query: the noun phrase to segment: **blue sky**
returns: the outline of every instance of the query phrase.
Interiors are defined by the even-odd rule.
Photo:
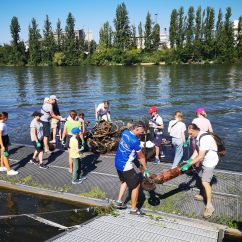
[[[202,0],[198,1],[194,0],[128,0],[124,1],[118,0],[1,0],[0,29],[0,44],[10,42],[11,38],[9,25],[13,16],[18,18],[21,29],[20,36],[22,40],[28,40],[28,27],[33,17],[36,19],[42,34],[42,32],[45,16],[49,14],[49,18],[52,23],[52,28],[55,30],[57,19],[60,18],[62,25],[62,29],[64,29],[67,15],[70,11],[74,16],[76,21],[75,23],[76,29],[85,28],[83,29],[93,31],[94,39],[98,41],[99,35],[99,31],[104,22],[108,20],[111,25],[115,16],[115,12],[117,5],[123,2],[125,3],[129,13],[130,23],[133,24],[138,25],[140,21],[144,23],[147,12],[150,11],[154,20],[157,13],[157,21],[160,25],[162,29],[169,27],[170,14],[173,8],[185,7],[184,8],[186,12],[190,5],[196,8],[201,5],[203,9],[209,6],[214,7],[216,16],[220,7],[225,14],[226,7],[230,6],[232,9],[232,19],[237,19],[242,13],[242,4],[241,0]]]

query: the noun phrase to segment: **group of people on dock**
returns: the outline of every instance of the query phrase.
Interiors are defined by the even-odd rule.
[[[183,147],[190,146],[193,148],[193,154],[189,159],[182,162],[181,169],[183,172],[194,165],[198,166],[199,177],[200,185],[199,184],[200,193],[195,196],[195,200],[206,201],[206,205],[203,216],[207,218],[211,217],[214,211],[211,198],[212,193],[211,182],[214,170],[218,162],[219,158],[217,152],[217,145],[213,137],[206,132],[213,132],[210,121],[205,117],[207,116],[204,108],[197,108],[196,113],[197,117],[188,126],[188,139],[185,138],[186,125],[182,122],[183,118],[182,112],[178,111],[174,113],[174,119],[169,122],[168,131],[172,139],[172,143],[175,150],[175,157],[172,166],[173,169],[181,162],[183,155]],[[121,183],[118,198],[114,203],[115,207],[121,209],[127,208],[123,197],[128,187],[131,194],[131,208],[130,213],[139,215],[143,212],[137,207],[137,203],[139,195],[141,181],[139,176],[132,165],[136,158],[140,161],[140,169],[144,177],[149,177],[150,172],[147,166],[147,161],[141,146],[140,137],[145,131],[145,124],[140,121],[133,124],[130,129],[123,132],[115,157],[115,165]],[[151,116],[150,127],[154,128],[155,159],[154,164],[160,164],[160,157],[164,157],[161,147],[162,136],[164,127],[163,121],[161,117],[157,112],[159,110],[154,106],[148,110]]]
[[[35,148],[32,159],[29,162],[39,165],[40,168],[45,169],[49,167],[43,163],[43,155],[50,153],[50,145],[56,143],[56,136],[59,135],[61,143],[68,149],[69,159],[69,171],[72,175],[72,184],[80,184],[87,178],[79,175],[81,153],[84,149],[85,145],[85,140],[84,138],[87,126],[84,113],[77,114],[76,110],[70,110],[68,118],[63,118],[60,114],[56,96],[52,94],[49,98],[45,98],[40,111],[36,111],[31,114],[33,118],[30,124],[30,134],[31,140]],[[199,174],[201,178],[202,189],[200,194],[197,194],[195,198],[199,200],[206,200],[206,207],[204,213],[204,217],[210,217],[214,211],[211,200],[211,187],[210,183],[213,176],[214,169],[218,162],[217,146],[215,141],[211,135],[203,136],[204,133],[213,131],[211,123],[206,117],[207,116],[204,108],[199,108],[195,111],[197,116],[187,128],[183,120],[183,114],[179,111],[175,112],[174,117],[169,123],[168,128],[168,132],[171,137],[173,146],[175,150],[175,155],[172,168],[178,166],[183,157],[183,148],[189,145],[193,150],[192,156],[187,160],[183,162],[181,169],[188,169],[190,166],[199,164],[200,169]],[[140,179],[133,167],[133,161],[138,157],[144,177],[148,177],[150,173],[147,167],[147,161],[141,147],[140,138],[145,131],[145,125],[141,120],[134,123],[123,132],[118,146],[115,158],[115,165],[121,184],[118,198],[114,205],[118,208],[123,208],[125,205],[123,199],[126,189],[129,188],[131,195],[131,214],[139,214],[140,210],[136,208],[140,187]],[[151,106],[148,111],[150,115],[149,126],[153,129],[154,137],[153,142],[155,146],[155,157],[154,164],[158,165],[165,156],[162,150],[162,145],[164,125],[162,117],[158,113],[158,108],[155,106]],[[8,118],[8,113],[0,112],[0,132],[1,162],[0,171],[6,171],[8,175],[17,175],[18,171],[10,169],[9,161],[8,146],[10,145],[6,122]],[[97,126],[102,119],[111,123],[110,105],[109,101],[105,101],[96,107],[95,114]],[[61,122],[65,122],[63,132],[59,132]],[[188,130],[189,138],[186,140],[185,130]]]

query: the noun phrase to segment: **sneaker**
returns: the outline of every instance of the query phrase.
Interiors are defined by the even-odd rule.
[[[204,197],[200,194],[196,194],[194,197],[195,200],[200,201],[204,201]]]
[[[117,200],[113,202],[114,207],[117,209],[126,209],[127,207],[127,205],[122,201]]]
[[[204,211],[203,217],[206,218],[210,218],[215,210],[213,206],[211,205],[210,207],[206,207]]]
[[[29,162],[32,164],[39,164],[39,163],[36,159],[32,158],[32,160],[31,158]]]
[[[49,141],[50,144],[55,144],[57,142],[54,140]]]
[[[81,179],[77,179],[73,181],[72,180],[72,184],[80,184],[84,181]]]
[[[140,209],[132,210],[131,208],[130,213],[130,214],[135,215],[142,216],[146,214]]]
[[[153,164],[157,164],[161,163],[159,158],[155,158],[154,162],[153,163]]]
[[[83,181],[87,179],[87,177],[83,176],[82,176],[77,180],[79,180]]]
[[[19,174],[18,173],[18,171],[12,170],[11,170],[7,172],[7,175],[12,176]]]
[[[7,169],[6,167],[0,167],[0,172],[4,172],[8,170]]]
[[[46,165],[42,163],[43,164],[39,164],[39,168],[44,169],[48,169],[50,167]]]
[[[165,156],[163,152],[160,154],[161,159],[162,158],[165,158]]]
[[[45,152],[43,153],[49,154],[53,153],[49,150],[45,150]]]

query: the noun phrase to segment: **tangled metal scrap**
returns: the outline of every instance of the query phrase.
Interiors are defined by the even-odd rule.
[[[121,133],[126,127],[123,127],[119,128],[118,124],[113,123],[109,123],[104,121],[105,122],[101,122],[97,125],[89,132],[88,136],[88,140],[87,140],[90,150],[95,153],[99,153],[104,154],[104,153],[116,150],[117,147],[119,142]]]

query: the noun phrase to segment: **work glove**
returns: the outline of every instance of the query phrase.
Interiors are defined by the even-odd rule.
[[[183,146],[183,147],[187,148],[186,147],[190,146],[190,139],[189,137],[186,141],[186,142]]]
[[[107,118],[108,123],[109,122],[112,122],[111,118]]]
[[[3,152],[4,157],[8,157],[9,155],[10,154],[6,151]]]
[[[39,148],[41,147],[41,143],[38,141],[36,141],[36,147]]]
[[[192,160],[191,157],[190,159],[183,162],[184,164],[183,166],[182,164],[181,171],[186,171],[193,165],[190,164]]]
[[[99,121],[99,119],[97,117],[95,121],[97,124]]]
[[[145,169],[143,173],[143,176],[147,178],[150,176],[150,171],[147,169]]]

